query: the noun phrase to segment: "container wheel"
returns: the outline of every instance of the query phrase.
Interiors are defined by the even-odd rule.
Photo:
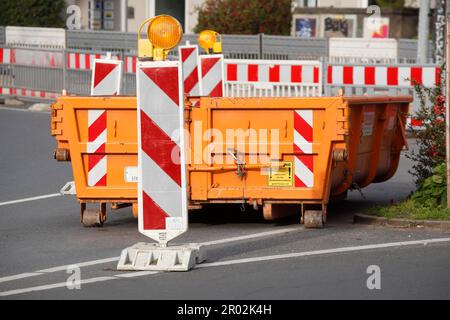
[[[106,221],[106,204],[100,204],[100,209],[98,210],[86,209],[86,205],[82,203],[81,217],[81,221],[83,226],[87,228],[98,228],[103,227],[103,226]]]
[[[324,227],[325,220],[325,216],[322,210],[305,210],[304,213],[303,220],[305,228],[312,229],[320,229]]]

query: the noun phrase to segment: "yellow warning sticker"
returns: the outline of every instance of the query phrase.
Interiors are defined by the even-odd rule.
[[[293,185],[293,162],[281,162],[280,167],[276,168],[270,168],[269,170],[268,185],[271,187],[292,187]]]

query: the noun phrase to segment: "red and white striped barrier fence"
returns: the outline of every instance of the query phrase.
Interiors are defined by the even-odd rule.
[[[322,64],[318,61],[280,61],[258,60],[226,60],[226,96],[238,97],[267,96],[279,97],[284,96],[322,96]]]
[[[0,48],[0,64],[9,64],[13,63],[13,54],[11,49],[4,48]]]
[[[313,145],[313,130],[314,127],[313,110],[296,110],[294,113],[294,144],[295,164],[294,162],[295,170],[295,187],[300,188],[314,188],[314,166]]]
[[[68,69],[73,70],[92,70],[93,68],[95,59],[104,59],[108,56],[106,55],[99,54],[79,53],[67,53],[66,59],[67,67]],[[119,56],[111,56],[112,61],[113,60],[119,60]]]
[[[0,95],[2,96],[6,96],[23,98],[27,98],[33,100],[45,100],[47,101],[56,100],[59,95],[59,94],[52,92],[42,91],[38,90],[22,89],[3,87],[0,87]]]
[[[91,93],[92,96],[111,96],[120,95],[121,91],[122,79],[122,61],[117,60],[97,59],[94,62],[93,74],[92,78]]]
[[[427,87],[433,87],[438,84],[441,78],[441,68],[434,66],[383,66],[328,66],[327,85],[359,86],[368,86],[395,87],[406,88],[413,87],[415,83],[422,84]]]
[[[184,131],[183,84],[180,62],[139,62],[137,69],[138,133],[139,181],[138,186],[139,222],[139,231],[143,234],[160,243],[164,244],[188,230],[187,215],[186,170],[185,165]],[[178,132],[181,137],[178,142],[173,136]]]

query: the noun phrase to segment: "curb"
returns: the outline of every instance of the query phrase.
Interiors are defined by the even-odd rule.
[[[391,219],[362,214],[354,214],[354,223],[370,225],[374,225],[390,227],[399,228],[427,228],[448,231],[450,230],[450,221],[445,221],[435,220],[437,221],[429,220],[417,220],[399,219],[397,218]]]

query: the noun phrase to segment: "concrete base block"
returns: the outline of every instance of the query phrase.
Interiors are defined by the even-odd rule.
[[[163,247],[155,243],[139,243],[122,251],[121,257],[116,270],[123,271],[188,271],[194,267],[197,264],[203,263],[206,259],[206,250],[201,246],[196,244],[180,245]]]

